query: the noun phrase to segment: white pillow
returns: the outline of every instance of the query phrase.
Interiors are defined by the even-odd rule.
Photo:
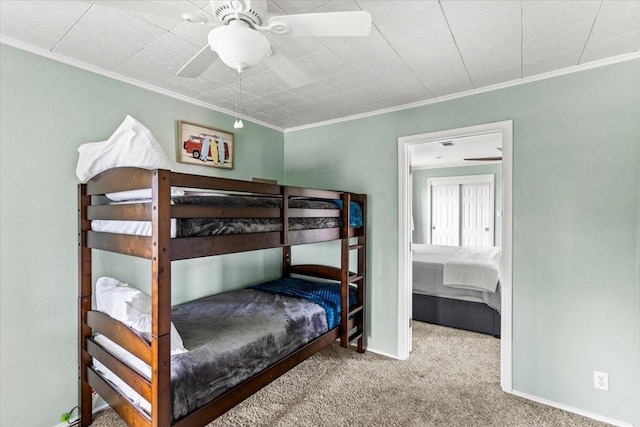
[[[106,170],[117,167],[138,167],[148,169],[171,169],[170,162],[157,141],[149,130],[131,116],[127,116],[123,122],[108,140],[104,141],[83,144],[78,148],[79,156],[76,171],[77,176],[81,182],[86,182],[93,177]]]
[[[151,334],[151,300],[150,296],[136,288],[111,277],[100,277],[96,284],[96,301],[97,309],[104,312],[115,319],[143,334]],[[182,353],[186,352],[183,342],[175,326],[171,322],[171,355]]]

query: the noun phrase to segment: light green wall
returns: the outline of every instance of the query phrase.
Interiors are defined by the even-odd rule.
[[[1,426],[49,427],[58,424],[60,415],[77,405],[77,208],[75,167],[77,159],[77,147],[82,143],[107,139],[128,113],[147,126],[157,138],[170,159],[175,160],[176,120],[186,120],[234,132],[232,117],[21,51],[5,45],[0,45],[0,202],[1,274],[0,297],[1,309],[0,330]],[[251,253],[177,262],[172,265],[174,303],[226,289],[254,283],[266,277],[278,277],[281,257],[278,249]],[[283,181],[283,133],[245,121],[245,129],[235,133],[235,169],[231,171],[173,163],[175,171],[243,179],[266,177]],[[147,261],[127,257],[95,253],[96,274],[107,273],[147,288],[151,271]],[[105,257],[114,257],[118,260],[107,269],[103,263]],[[180,282],[188,282],[190,287],[179,287]]]
[[[396,355],[397,325],[397,232],[398,225],[397,137],[513,119],[513,389],[577,409],[640,425],[638,398],[640,386],[640,290],[638,229],[640,225],[640,60],[635,60],[398,112],[285,133],[286,182],[290,184],[343,188],[369,194],[368,269],[369,346],[378,351]],[[593,370],[609,372],[610,390],[606,392],[593,389]]]
[[[250,123],[236,135],[236,167],[233,171],[174,164],[174,170],[246,179],[256,176],[283,179],[292,184],[368,193],[369,346],[374,350],[394,355],[397,351],[397,137],[511,119],[514,123],[514,388],[519,391],[640,426],[640,413],[633,410],[640,395],[640,217],[640,61],[633,61],[418,108],[285,134]],[[53,426],[61,413],[76,404],[76,274],[76,149],[81,143],[106,139],[128,113],[149,127],[172,158],[175,144],[175,121],[181,119],[231,130],[228,116],[42,58],[2,45],[0,49],[0,310],[1,425]],[[174,277],[195,282],[187,288],[174,287],[174,301],[179,302],[223,289],[223,278],[234,288],[278,274],[280,251],[273,250],[174,263]],[[146,262],[118,256],[119,269],[110,273],[137,284],[148,281]],[[593,369],[609,372],[611,391],[603,392],[592,389]],[[97,273],[107,270],[102,260],[115,255],[96,255]],[[328,244],[319,251],[330,262],[337,262]],[[306,247],[295,252],[299,260],[316,256]],[[38,141],[35,155],[28,154],[30,140]]]
[[[488,164],[484,165],[475,165],[455,167],[412,170],[412,212],[414,224],[413,243],[426,243],[427,239],[427,230],[423,228],[426,227],[429,213],[428,208],[428,178],[449,177],[465,176],[474,175],[493,175],[494,179],[494,246],[501,246],[502,232],[501,233],[502,222],[498,212],[502,210],[502,168],[501,164]]]

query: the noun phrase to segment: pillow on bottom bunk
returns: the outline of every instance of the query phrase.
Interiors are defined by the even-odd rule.
[[[149,337],[151,332],[151,300],[150,296],[136,288],[111,277],[100,277],[96,283],[96,303],[97,309],[104,312],[110,316],[146,336]],[[171,326],[171,355],[183,353],[187,351],[177,330],[172,321]]]

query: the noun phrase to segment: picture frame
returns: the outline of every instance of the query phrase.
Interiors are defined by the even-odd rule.
[[[198,124],[185,121],[178,121],[177,156],[177,161],[181,163],[204,166],[228,169],[233,169],[234,161],[234,134],[229,132]],[[203,149],[208,147],[206,155],[203,154]]]

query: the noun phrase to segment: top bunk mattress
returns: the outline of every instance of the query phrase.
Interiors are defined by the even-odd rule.
[[[171,237],[190,237],[253,233],[282,231],[283,227],[281,218],[171,218]],[[250,207],[263,208],[281,208],[283,198],[277,197],[264,197],[210,193],[203,194],[188,194],[171,198],[173,205],[187,205],[210,206],[234,208]],[[152,225],[150,221],[134,221],[92,220],[91,225],[92,231],[147,236],[151,235]],[[339,217],[331,216],[301,217],[289,216],[289,230],[299,230],[333,228],[340,227],[342,222]],[[291,198],[289,202],[289,208],[300,209],[334,210],[342,208],[342,200],[335,201],[301,198]],[[359,204],[350,202],[350,227],[361,227],[363,223],[362,210]],[[133,200],[125,203],[149,203],[149,200]]]

